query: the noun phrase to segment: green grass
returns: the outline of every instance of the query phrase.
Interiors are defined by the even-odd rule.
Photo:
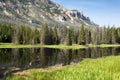
[[[10,76],[5,79],[8,80],[120,80],[120,56],[110,56],[110,57],[95,59],[86,59],[74,66],[66,66],[62,68],[56,70],[52,69],[54,70],[47,70],[49,71],[38,69],[26,70],[28,71],[25,71],[30,73],[26,76],[22,75],[23,76],[18,75],[14,76]]]
[[[42,48],[40,47],[48,48],[52,48],[65,49],[76,49],[83,48],[87,48],[87,46],[81,45],[74,45],[70,46],[64,45],[40,45],[42,44],[32,45],[28,44],[24,45],[20,44],[6,43],[0,43],[0,48],[32,48],[30,47],[35,48]]]
[[[84,48],[88,48],[88,46],[84,45],[74,45],[68,46],[70,45],[43,45],[43,47],[50,48],[65,49],[77,49]]]
[[[100,44],[102,45],[98,45],[98,47],[120,47],[120,44]]]
[[[92,44],[82,45],[78,45],[76,44],[68,46],[70,45],[43,45],[39,44],[33,45],[28,44],[24,45],[20,44],[6,43],[0,43],[0,48],[41,48],[42,47],[47,48],[51,48],[64,49],[78,49],[83,48],[96,47],[104,47],[102,48],[107,47],[120,47],[120,44],[106,44],[96,45]]]

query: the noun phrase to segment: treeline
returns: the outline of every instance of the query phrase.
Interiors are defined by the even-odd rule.
[[[65,27],[55,28],[57,27],[50,27],[46,24],[42,25],[42,27],[40,28],[34,27],[31,28],[27,26],[22,25],[20,26],[8,24],[0,24],[0,42],[8,43],[23,44],[40,44],[38,43],[50,45],[55,44],[61,44],[68,45],[77,44],[81,45],[90,44],[119,44],[120,42],[120,28],[112,27],[100,27],[90,28],[83,25],[78,29],[74,29]]]
[[[40,36],[40,31],[35,27],[36,28],[31,28],[27,26],[22,25],[20,26],[8,24],[0,24],[0,42],[8,43],[23,44],[35,44],[40,43],[40,38],[39,40]]]

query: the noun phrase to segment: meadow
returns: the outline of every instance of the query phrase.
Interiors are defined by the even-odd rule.
[[[77,64],[78,65],[70,65],[63,67],[61,67],[57,69],[32,69],[21,72],[17,73],[19,74],[15,73],[14,75],[8,76],[7,75],[6,80],[120,80],[120,56],[109,56],[111,57],[106,57],[95,59],[85,59]]]
[[[103,47],[101,48],[108,47],[120,47],[120,45],[118,44],[104,44],[96,45],[92,44],[80,45],[75,44],[71,45],[65,45],[61,44],[57,45],[45,45],[37,44],[33,45],[27,44],[21,44],[7,43],[0,43],[0,48],[41,48],[41,47],[45,48],[49,48],[62,49],[79,49],[84,48],[97,47]]]

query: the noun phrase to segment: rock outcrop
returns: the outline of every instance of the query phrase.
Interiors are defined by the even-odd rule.
[[[89,17],[84,16],[82,13],[77,10],[69,10],[56,3],[55,3],[50,0],[0,0],[0,22],[4,22],[18,24],[18,23],[21,24],[26,24],[31,26],[35,26],[35,25],[40,26],[44,23],[48,23],[51,26],[53,26],[57,25],[58,27],[60,26],[64,26],[77,27],[83,24],[89,26],[95,26],[95,25],[89,18]]]

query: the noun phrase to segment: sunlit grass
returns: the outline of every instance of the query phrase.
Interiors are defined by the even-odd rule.
[[[85,48],[89,48],[85,45],[44,45],[42,46],[48,48],[52,48],[65,49],[76,49]]]
[[[98,47],[104,47],[102,48],[107,47],[120,47],[120,44],[100,44],[102,45],[98,45]]]
[[[57,45],[45,45],[37,44],[33,45],[29,44],[20,44],[6,43],[0,43],[0,48],[42,48],[40,47],[47,48],[51,48],[64,49],[79,49],[84,48],[97,47],[120,47],[120,44],[104,44],[96,45],[92,44],[80,45],[75,44],[71,45],[61,45],[63,44]]]
[[[25,45],[20,44],[6,43],[0,43],[0,48],[32,48],[30,47],[35,48],[42,48],[40,47],[47,48],[52,48],[65,49],[74,49],[87,48],[87,46],[83,45],[70,45],[72,46],[66,45],[47,45],[35,44],[37,45],[24,44]]]
[[[6,80],[120,80],[120,56],[113,56],[109,57],[96,59],[86,59],[74,66],[68,66],[55,70],[49,70],[49,71],[38,69],[27,70],[30,74],[26,76],[10,76],[12,77],[8,76]]]

